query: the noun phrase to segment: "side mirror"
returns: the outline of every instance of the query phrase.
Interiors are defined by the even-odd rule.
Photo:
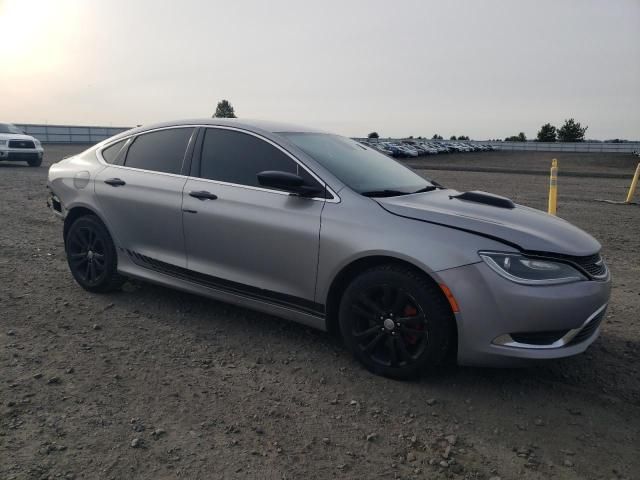
[[[300,196],[311,197],[315,196],[323,192],[323,189],[313,186],[306,185],[302,177],[292,173],[281,171],[264,171],[257,174],[257,177],[260,185],[286,191]]]

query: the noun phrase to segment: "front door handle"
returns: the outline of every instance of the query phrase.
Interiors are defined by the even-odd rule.
[[[127,183],[119,178],[111,178],[106,180],[103,182],[114,187],[123,186]]]
[[[215,200],[218,198],[217,195],[211,193],[206,191],[193,191],[188,193],[190,196],[198,199],[203,201],[206,200]]]

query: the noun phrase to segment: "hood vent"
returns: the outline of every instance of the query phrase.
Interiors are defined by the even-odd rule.
[[[453,195],[448,198],[452,199],[456,199],[478,203],[489,205],[501,208],[514,209],[516,205],[513,201],[508,198],[480,191],[469,191],[457,195]]]

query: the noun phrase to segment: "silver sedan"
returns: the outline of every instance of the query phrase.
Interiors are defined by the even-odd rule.
[[[129,276],[266,312],[338,334],[360,362],[375,373],[398,378],[413,377],[453,356],[462,365],[511,365],[531,360],[565,357],[582,352],[596,339],[610,296],[610,278],[596,239],[563,220],[517,204],[506,198],[479,191],[460,192],[427,180],[377,150],[340,136],[291,125],[218,119],[170,122],[127,131],[52,166],[49,172],[50,206],[64,221],[63,233],[70,272],[81,287],[95,293],[117,290]]]

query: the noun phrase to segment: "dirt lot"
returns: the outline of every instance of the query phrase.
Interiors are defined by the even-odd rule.
[[[0,478],[115,478],[305,478],[601,479],[640,478],[640,207],[595,203],[594,198],[623,199],[629,179],[561,177],[559,214],[599,238],[614,278],[613,296],[601,337],[583,356],[520,370],[497,370],[449,367],[419,381],[400,383],[371,375],[354,362],[338,341],[325,334],[269,316],[147,284],[127,284],[119,294],[89,295],[72,282],[64,257],[60,223],[45,209],[46,166],[70,152],[69,148],[49,147],[43,168],[34,169],[18,164],[0,164]],[[454,188],[488,190],[537,208],[545,208],[547,181],[546,176],[423,170],[424,174]],[[499,153],[448,155],[436,161],[471,167],[496,163],[546,169],[550,154]],[[604,161],[606,171],[632,172],[635,160],[630,155]],[[561,168],[580,168],[580,159],[561,156]],[[428,167],[433,158],[414,165]]]

